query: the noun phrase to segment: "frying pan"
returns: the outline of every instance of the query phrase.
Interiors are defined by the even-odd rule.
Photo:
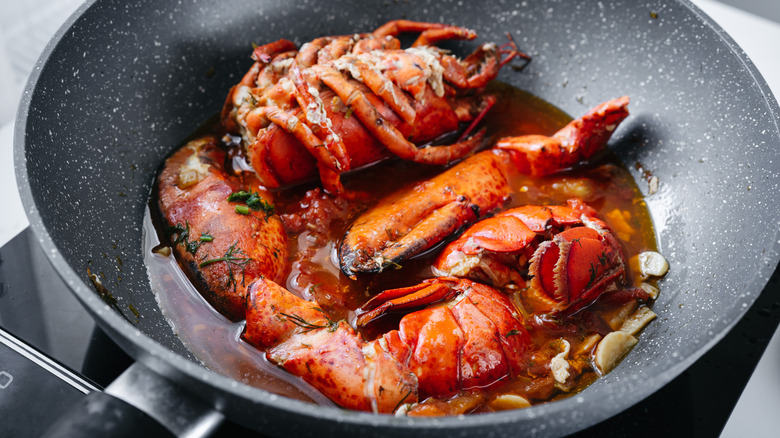
[[[27,85],[16,122],[15,161],[21,194],[33,229],[55,268],[107,334],[138,361],[135,371],[178,389],[176,395],[268,435],[313,436],[353,434],[442,436],[477,434],[551,436],[574,432],[616,414],[668,383],[725,335],[760,293],[778,262],[780,210],[775,205],[780,167],[779,107],[751,61],[720,28],[688,1],[635,1],[417,2],[309,1],[135,2],[92,0],[83,5],[49,43]],[[399,18],[450,23],[476,29],[479,40],[445,46],[463,54],[485,41],[505,41],[507,31],[534,60],[521,72],[505,68],[498,78],[538,96],[575,116],[603,100],[625,94],[632,96],[631,115],[619,128],[610,144],[647,194],[647,174],[659,178],[659,191],[645,198],[656,228],[660,250],[672,264],[653,309],[660,317],[643,332],[638,345],[616,370],[572,398],[516,411],[453,418],[415,419],[351,412],[280,397],[221,376],[200,365],[179,340],[158,309],[142,260],[142,218],[156,169],[167,154],[221,106],[227,91],[249,67],[251,44],[286,38],[300,44],[319,36],[372,30],[384,21]],[[104,276],[101,292],[91,283],[86,269]]]

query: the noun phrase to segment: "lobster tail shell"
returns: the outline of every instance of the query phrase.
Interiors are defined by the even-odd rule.
[[[294,295],[268,279],[260,278],[249,287],[246,328],[242,336],[247,342],[266,351],[267,358],[295,375],[299,376],[343,408],[386,413],[391,412],[402,403],[417,402],[417,377],[396,359],[378,341],[366,342],[344,321],[332,322],[316,303],[306,301]]]

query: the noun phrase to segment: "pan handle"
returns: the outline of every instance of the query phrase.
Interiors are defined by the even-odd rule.
[[[70,409],[51,426],[43,436],[47,438],[100,437],[104,436],[119,437],[158,436],[173,436],[189,438],[206,437],[214,433],[224,419],[223,415],[212,407],[191,395],[180,386],[160,376],[136,361],[102,392],[94,391]]]

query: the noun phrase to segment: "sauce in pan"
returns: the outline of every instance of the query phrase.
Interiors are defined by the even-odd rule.
[[[275,193],[275,209],[281,216],[289,237],[289,274],[284,286],[291,292],[308,300],[316,300],[334,321],[344,319],[354,323],[354,311],[374,295],[386,289],[408,286],[433,277],[430,266],[442,244],[404,263],[402,269],[390,269],[380,274],[358,275],[355,281],[340,272],[334,248],[353,219],[383,196],[400,188],[399,183],[412,184],[441,172],[441,168],[397,160],[388,160],[344,177],[346,188],[357,188],[372,194],[370,201],[356,203],[330,198],[307,184]],[[522,377],[492,385],[487,388],[467,390],[447,400],[428,400],[411,408],[409,414],[428,415],[457,414],[515,408],[568,396],[580,391],[599,376],[593,365],[593,350],[603,337],[619,328],[638,308],[637,302],[601,300],[565,319],[526,315],[526,324],[537,352],[529,358],[529,370],[539,378]],[[169,252],[152,251],[161,246],[151,212],[145,220],[145,256],[153,289],[163,312],[182,342],[207,367],[243,383],[265,389],[273,393],[330,405],[334,404],[299,378],[289,374],[267,360],[262,352],[240,339],[244,322],[231,322],[217,312],[201,297]],[[587,166],[551,177],[518,176],[512,181],[513,195],[508,208],[521,205],[563,205],[568,198],[577,197],[596,209],[623,243],[630,262],[628,267],[635,286],[642,284],[635,259],[638,253],[656,250],[654,230],[642,196],[629,172],[611,156],[605,156]],[[490,86],[501,98],[485,120],[489,134],[496,138],[512,135],[537,134],[551,135],[571,119],[552,105],[503,83]],[[562,383],[550,376],[550,359],[562,351],[561,338],[569,342],[569,371],[574,377]],[[361,333],[367,341],[397,327],[400,316],[389,315],[367,326]],[[162,246],[170,243],[161,231]],[[213,129],[207,125],[198,135]]]

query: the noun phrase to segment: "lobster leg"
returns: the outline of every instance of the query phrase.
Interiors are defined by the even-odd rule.
[[[469,153],[479,146],[483,137],[483,133],[478,133],[465,141],[451,145],[420,148],[408,141],[398,129],[382,117],[376,109],[359,89],[348,82],[337,70],[316,66],[311,68],[316,71],[320,79],[338,95],[341,100],[351,107],[356,115],[368,130],[393,153],[403,159],[426,164],[434,164],[443,165],[462,157]]]
[[[394,20],[388,22],[376,29],[372,34],[377,37],[396,36],[403,32],[420,32],[420,34],[412,46],[415,47],[432,45],[439,41],[454,39],[471,40],[476,38],[476,33],[471,30],[459,27],[435,23],[419,22],[407,20]]]
[[[362,60],[356,60],[355,65],[359,72],[364,84],[375,94],[383,99],[383,101],[399,115],[407,123],[412,124],[416,116],[416,112],[409,101],[409,97],[397,86],[390,80],[381,74]]]
[[[257,62],[265,64],[269,62],[274,55],[282,53],[296,50],[297,46],[291,41],[285,39],[281,39],[274,42],[259,46],[254,49],[251,58]]]
[[[355,42],[351,36],[341,36],[336,38],[317,52],[317,63],[326,63],[337,59],[350,52],[354,46]]]
[[[423,283],[418,285],[409,287],[387,290],[375,296],[359,309],[357,316],[356,325],[363,326],[389,311],[409,309],[417,307],[421,307],[441,301],[452,298],[455,293],[450,287],[442,283],[437,283],[429,284]]]
[[[586,160],[602,149],[619,123],[628,116],[627,106],[630,99],[626,96],[605,102],[594,108],[582,117],[571,122],[551,137],[535,135],[505,138],[498,141],[495,147],[510,151],[520,172],[537,176],[549,175],[571,167],[580,162]]]
[[[348,170],[350,166],[349,159],[345,146],[340,136],[333,130],[332,123],[325,111],[324,105],[319,96],[319,91],[315,88],[311,86],[305,81],[300,69],[294,66],[290,70],[293,82],[296,88],[295,96],[302,110],[305,115],[304,120],[307,125],[318,127],[325,136],[324,145],[327,150],[337,164],[335,170],[326,160],[323,164],[333,170],[340,171],[344,171]],[[319,147],[324,143],[321,143],[314,147]],[[321,156],[315,155],[319,160]],[[304,142],[308,149],[309,146]]]
[[[491,81],[496,78],[501,67],[508,63],[517,56],[530,61],[529,56],[518,51],[514,43],[510,41],[510,49],[502,49],[493,44],[482,45],[465,59],[461,62],[457,58],[448,55],[441,58],[441,64],[444,69],[443,75],[446,80],[464,89],[480,88],[485,86]]]
[[[340,182],[339,172],[341,167],[338,161],[330,152],[327,148],[321,146],[321,142],[312,132],[307,125],[303,123],[295,116],[275,107],[263,107],[261,109],[266,117],[272,122],[286,130],[293,135],[317,158],[319,171],[326,190],[332,193],[340,193],[344,190]]]
[[[301,68],[307,68],[317,63],[318,52],[338,37],[328,36],[324,36],[303,44],[295,58],[295,64]]]
[[[257,136],[255,140],[248,148],[252,156],[253,163],[265,163],[268,161],[269,153],[270,152],[264,137],[266,133]],[[271,166],[255,165],[253,167],[263,185],[268,188],[276,188],[280,186],[281,182]]]

